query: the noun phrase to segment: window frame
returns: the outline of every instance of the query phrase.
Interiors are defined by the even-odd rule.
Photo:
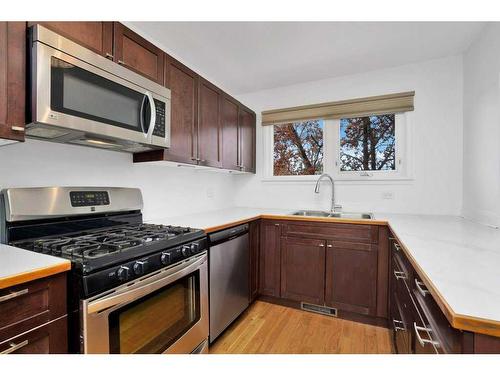
[[[413,158],[411,144],[412,133],[411,120],[411,112],[404,112],[402,113],[395,113],[396,170],[372,171],[340,171],[340,119],[325,119],[323,131],[323,173],[328,173],[337,181],[348,183],[364,183],[371,182],[386,183],[413,180]],[[307,182],[316,181],[320,175],[308,175],[274,176],[274,125],[268,126],[263,126],[263,143],[264,171],[262,180],[265,182]]]

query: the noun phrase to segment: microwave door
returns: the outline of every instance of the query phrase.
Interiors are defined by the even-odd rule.
[[[152,139],[152,136],[154,129],[156,121],[156,112],[155,103],[152,94],[148,92],[145,92],[143,100],[141,106],[140,125],[145,138],[146,138],[148,143],[151,143]]]

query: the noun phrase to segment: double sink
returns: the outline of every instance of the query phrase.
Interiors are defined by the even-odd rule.
[[[333,218],[356,219],[373,219],[373,214],[369,213],[364,213],[342,212],[330,212],[326,211],[308,210],[301,210],[291,213],[295,216],[318,217]]]

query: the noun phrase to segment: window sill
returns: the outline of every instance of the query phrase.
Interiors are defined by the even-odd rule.
[[[340,177],[332,176],[335,184],[342,185],[405,185],[412,184],[415,178],[409,177],[380,178],[374,177]],[[279,184],[288,184],[292,183],[299,184],[315,184],[320,176],[301,176],[279,177],[264,177],[260,180],[264,183]]]

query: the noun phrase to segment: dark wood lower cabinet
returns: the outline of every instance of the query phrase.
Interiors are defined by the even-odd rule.
[[[326,305],[340,309],[367,315],[375,315],[377,306],[377,255],[378,257],[377,245],[351,242],[332,241],[328,241],[326,255],[326,278],[325,301]]]
[[[0,290],[0,349],[0,353],[30,353],[34,354],[53,353],[66,353],[68,349],[68,340],[66,292],[66,273],[60,274],[7,288]]]
[[[259,292],[259,259],[260,237],[260,221],[254,221],[249,223],[249,232],[250,254],[250,258],[249,262],[250,266],[249,276],[250,280],[249,284],[250,288],[249,295],[250,302],[254,301],[257,297]]]
[[[325,251],[326,241],[315,239],[305,239],[289,237],[281,237],[281,297],[300,302],[306,302],[320,305],[324,305],[325,275]]]
[[[259,274],[259,293],[263,295],[275,297],[280,297],[280,246],[281,224],[278,222],[263,220],[261,223]]]
[[[65,316],[56,320],[34,329],[12,339],[6,341],[0,344],[0,353],[21,354],[63,354],[67,353],[68,341],[67,322],[67,318]]]

